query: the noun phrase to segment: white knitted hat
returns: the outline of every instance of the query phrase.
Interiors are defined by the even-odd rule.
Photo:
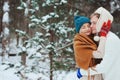
[[[99,20],[98,21],[96,25],[97,26],[96,30],[97,28],[97,32],[100,32],[102,26],[104,22],[108,22],[106,21],[111,20],[111,24],[113,21],[113,17],[110,13],[109,11],[102,7],[100,7],[93,13],[97,13],[100,14]]]

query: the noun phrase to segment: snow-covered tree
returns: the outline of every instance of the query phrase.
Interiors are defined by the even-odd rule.
[[[9,36],[10,38],[9,31],[9,20],[10,22],[9,15],[9,1],[5,1],[3,5],[3,12],[2,25],[2,30],[1,34],[2,40],[2,50],[3,60],[8,58],[9,50]]]
[[[110,3],[111,14],[112,13],[114,13],[116,11],[120,11],[120,1],[118,0],[111,0]]]
[[[52,80],[52,72],[56,70],[64,68],[65,69],[69,70],[70,68],[74,63],[74,62],[73,58],[70,58],[70,55],[73,55],[73,51],[71,46],[64,48],[63,47],[70,43],[72,43],[73,36],[75,31],[73,30],[75,29],[70,26],[69,25],[68,20],[71,18],[69,17],[74,15],[71,10],[67,10],[66,12],[63,12],[61,6],[65,6],[67,3],[67,1],[65,0],[58,1],[50,0],[43,1],[35,0],[29,0],[26,2],[25,2],[21,0],[21,4],[20,5],[17,9],[22,10],[24,10],[24,16],[28,18],[26,19],[29,19],[28,26],[26,26],[34,32],[34,34],[32,37],[30,33],[26,31],[24,35],[23,36],[27,37],[27,41],[26,39],[23,44],[27,44],[24,46],[26,50],[25,51],[26,54],[28,54],[26,64],[29,60],[30,61],[34,62],[31,65],[31,66],[28,64],[26,65],[30,67],[29,68],[24,68],[24,69],[20,71],[24,73],[22,74],[26,74],[26,69],[29,71],[27,72],[31,72],[39,74],[41,73],[41,71],[40,67],[41,68],[45,69],[42,73],[46,73],[47,70],[48,74],[45,75],[49,75],[50,73],[50,80]],[[45,67],[39,63],[39,61],[43,61],[47,66]],[[15,30],[20,34],[21,34],[25,31]],[[29,52],[31,48],[35,48],[34,52]],[[52,10],[47,11],[48,7]],[[39,80],[42,80],[42,77],[38,77],[41,79]],[[30,3],[29,7],[28,8],[28,3]],[[61,50],[57,50],[60,48],[62,48]],[[32,70],[34,67],[34,71]],[[68,58],[68,59],[65,58],[69,57]],[[59,17],[62,16],[64,17]],[[23,52],[24,52],[24,51],[20,51]],[[67,13],[69,14],[66,14]]]

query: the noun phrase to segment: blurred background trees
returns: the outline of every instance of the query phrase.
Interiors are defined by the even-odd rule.
[[[68,27],[72,27],[72,28],[74,27],[73,20],[73,16],[78,14],[79,15],[84,15],[89,17],[91,13],[95,11],[98,7],[102,6],[109,10],[112,14],[114,16],[114,20],[113,24],[115,24],[116,25],[112,27],[114,28],[113,31],[114,32],[119,36],[118,32],[119,30],[119,28],[115,26],[117,26],[118,26],[120,22],[120,1],[118,0],[31,0],[31,1],[29,5],[30,10],[31,8],[35,7],[37,8],[38,6],[38,10],[34,10],[33,12],[29,13],[29,17],[32,14],[36,15],[36,17],[42,18],[40,17],[47,15],[45,14],[50,14],[50,12],[56,12],[56,14],[60,17],[54,17],[48,19],[47,22],[51,23],[61,21],[65,19],[66,19],[66,26]],[[25,6],[20,2],[24,1],[24,2],[28,0],[9,0],[10,8],[10,13],[9,11],[10,17],[10,26],[11,32],[14,32],[16,28],[17,29],[23,29],[24,31],[25,27],[23,23],[25,22],[24,21],[24,12]],[[2,18],[3,12],[2,10],[3,2],[6,0],[1,0],[0,3],[0,25],[2,25]],[[21,6],[19,5],[24,6],[24,8],[21,10],[17,9],[18,6]],[[0,28],[0,33],[2,29],[3,28]],[[37,3],[31,4],[32,3],[35,2]],[[53,17],[54,15],[55,15],[54,13]],[[32,35],[32,32],[31,33]]]
[[[3,29],[3,21],[2,23],[3,15],[3,5],[5,1],[8,1],[9,3],[10,9],[9,14],[10,20],[9,24],[10,36],[11,39],[16,38],[17,42],[16,46],[19,46],[19,38],[22,39],[23,43],[23,46],[26,48],[33,46],[39,46],[40,48],[39,48],[35,51],[40,52],[41,48],[42,46],[42,48],[46,49],[46,53],[50,54],[49,55],[50,61],[52,61],[50,65],[51,65],[51,70],[64,69],[70,70],[72,67],[74,70],[75,65],[74,60],[74,55],[72,47],[72,45],[65,47],[67,45],[71,43],[73,39],[75,32],[74,24],[73,21],[74,15],[83,15],[89,17],[98,7],[102,6],[109,10],[113,16],[114,18],[114,22],[113,22],[111,31],[112,31],[120,37],[120,1],[118,0],[0,0],[0,36]],[[38,59],[37,57],[37,61],[39,61]],[[44,55],[44,54],[45,53],[41,54]],[[29,42],[29,46],[28,44]]]

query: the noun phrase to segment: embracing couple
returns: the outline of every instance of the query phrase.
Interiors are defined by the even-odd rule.
[[[119,80],[120,73],[119,69],[120,65],[120,48],[119,50],[120,44],[120,39],[113,33],[110,30],[112,26],[111,25],[113,21],[113,17],[105,8],[101,7],[100,6],[90,17],[90,19],[84,16],[76,16],[75,15],[74,20],[76,31],[77,32],[74,38],[74,42],[73,49],[74,47],[75,58],[77,70],[77,77],[81,80]]]

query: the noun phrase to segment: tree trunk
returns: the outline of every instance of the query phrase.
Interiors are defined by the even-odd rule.
[[[2,28],[2,22],[3,10],[2,11],[3,4],[3,0],[0,0],[0,34],[1,36]]]
[[[54,80],[52,79],[53,75],[53,63],[52,65],[53,60],[53,56],[52,51],[49,53],[50,63],[50,80]]]
[[[26,66],[26,53],[24,51],[21,55],[21,57],[22,65]]]
[[[49,54],[50,62],[50,80],[54,80],[52,79],[53,75],[53,52],[52,51],[54,50],[51,50]],[[53,36],[54,34],[52,30],[50,30],[49,33],[51,34],[50,41],[51,42],[55,41],[54,40]]]

